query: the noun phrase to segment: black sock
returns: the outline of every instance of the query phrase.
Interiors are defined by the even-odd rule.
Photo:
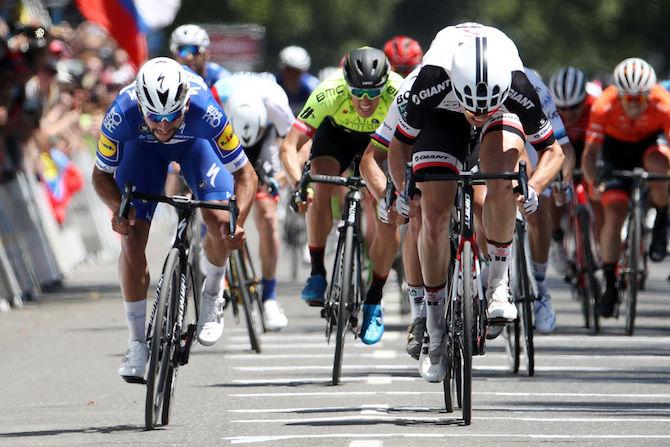
[[[373,270],[373,275],[372,282],[368,290],[366,295],[365,304],[380,304],[382,297],[382,291],[388,276],[383,276],[377,275]]]
[[[603,271],[606,282],[607,288],[614,288],[616,284],[616,269],[617,263],[604,263],[603,266]]]
[[[564,237],[564,232],[560,229],[558,229],[553,231],[551,236],[553,241],[561,242],[562,241]]]
[[[656,215],[654,225],[654,231],[662,231],[666,230],[668,223],[668,207],[661,207],[656,209]]]
[[[310,255],[311,263],[311,276],[321,275],[325,277],[326,273],[324,262],[325,246],[319,247],[315,247],[309,246]]]

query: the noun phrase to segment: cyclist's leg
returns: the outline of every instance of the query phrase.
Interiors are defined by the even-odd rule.
[[[667,236],[668,214],[669,182],[657,181],[648,183],[650,194],[651,204],[656,208],[656,217],[652,234],[652,239],[649,254],[652,261],[659,262],[663,260],[667,253]],[[664,138],[656,144],[646,149],[644,154],[643,163],[644,169],[653,174],[667,175],[670,170],[670,151]]]
[[[201,209],[202,218],[207,228],[203,243],[204,256],[201,260],[202,272],[205,276],[202,299],[202,304],[198,326],[198,338],[201,344],[208,346],[214,344],[221,336],[223,332],[223,318],[222,314],[223,300],[223,279],[229,251],[223,239],[221,228],[228,223],[227,211],[205,209]],[[183,175],[197,199],[211,201],[225,201],[232,195],[234,187],[233,177],[221,162],[214,152],[209,141],[201,139],[192,140],[190,151],[184,153],[180,160]]]
[[[508,289],[508,262],[511,252],[511,245],[515,222],[516,206],[510,181],[487,181],[487,194],[484,206],[483,219],[487,234],[489,261],[486,296],[488,303],[488,318],[515,319],[517,314],[516,307],[510,301],[511,295]],[[489,120],[490,126],[485,125],[482,131],[482,138],[480,146],[480,164],[482,172],[513,171],[524,149],[524,137],[517,115],[498,112]]]
[[[135,381],[143,377],[148,355],[145,330],[146,317],[147,292],[150,281],[145,252],[152,217],[156,207],[156,203],[146,203],[134,199],[133,204],[136,211],[136,221],[127,237],[120,238],[122,247],[119,259],[119,273],[129,333],[128,350],[118,371],[126,380]],[[155,152],[156,145],[133,141],[124,144],[124,157],[115,174],[116,185],[120,188],[128,181],[132,182],[138,191],[148,193],[159,194],[163,188],[168,163]]]
[[[402,247],[402,254],[405,276],[408,286],[408,291],[411,308],[411,318],[412,322],[408,329],[408,333],[406,351],[413,357],[418,358],[426,329],[426,323],[427,311],[426,307],[424,283],[421,271],[421,265],[419,260],[418,243],[418,236],[421,225],[421,210],[418,200],[413,200],[411,204],[413,218],[409,221]]]
[[[419,365],[420,374],[428,381],[441,381],[446,374],[443,339],[446,331],[445,318],[445,304],[446,286],[450,257],[450,218],[457,186],[454,182],[431,182],[420,183],[421,226],[418,236],[418,249],[424,283],[427,308],[427,331],[430,338],[427,357],[421,359]],[[463,167],[470,139],[470,127],[463,114],[438,110],[432,113],[413,147],[413,168],[415,172],[459,172]]]

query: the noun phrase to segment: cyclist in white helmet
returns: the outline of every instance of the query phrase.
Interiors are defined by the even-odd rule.
[[[600,236],[601,256],[606,285],[599,307],[600,316],[612,317],[617,299],[617,264],[621,249],[620,231],[628,211],[631,182],[624,179],[610,177],[607,173],[610,169],[629,169],[641,167],[653,174],[667,174],[670,169],[670,149],[667,142],[670,131],[670,93],[657,84],[654,69],[645,61],[639,58],[629,58],[618,64],[613,71],[614,85],[609,86],[595,102],[591,110],[582,162],[584,178],[591,183],[602,184],[604,190],[600,197],[604,212],[604,221]],[[665,258],[667,250],[667,232],[669,191],[667,182],[649,182],[650,202],[657,209],[649,254],[651,261],[659,262]],[[606,167],[599,173],[595,167],[599,156]]]
[[[172,33],[170,39],[170,50],[176,60],[188,67],[203,78],[209,88],[218,80],[230,75],[226,69],[215,63],[209,61],[209,51],[210,39],[206,32],[202,27],[192,24],[178,26]]]
[[[525,214],[533,213],[538,207],[537,191],[545,190],[560,170],[564,157],[560,146],[554,137],[551,125],[542,110],[539,98],[525,73],[515,45],[507,36],[497,29],[474,23],[466,23],[444,29],[438,33],[422,62],[422,67],[409,93],[409,99],[389,146],[389,161],[392,175],[397,191],[404,191],[404,166],[412,154],[414,172],[460,171],[464,167],[473,127],[480,129],[480,167],[483,172],[513,171],[524,151],[524,143],[527,138],[540,154],[538,165],[530,180],[528,197],[518,197],[517,202]],[[419,371],[426,380],[439,383],[445,376],[445,284],[450,256],[449,249],[449,216],[453,207],[456,185],[450,182],[420,182],[421,228],[419,235],[419,249],[427,306],[428,355],[420,359]],[[515,202],[510,181],[488,181],[484,211],[484,225],[488,236],[487,246],[490,259],[487,283],[488,318],[510,320],[516,318],[516,307],[511,303],[507,273],[516,212]],[[407,209],[408,198],[401,194],[396,201],[399,209]]]
[[[181,164],[183,175],[199,200],[226,201],[234,191],[239,209],[238,226],[233,241],[228,236],[229,213],[216,210],[201,210],[207,229],[203,245],[206,258],[203,263],[205,278],[198,327],[198,340],[205,346],[214,344],[223,333],[221,277],[225,274],[225,265],[229,252],[240,247],[244,240],[243,226],[250,209],[257,182],[256,176],[228,119],[200,77],[194,75],[174,60],[162,57],[149,60],[140,69],[134,83],[125,87],[108,110],[100,130],[96,164],[92,179],[97,193],[113,214],[111,221],[113,231],[122,235],[119,273],[129,331],[129,346],[118,373],[128,382],[142,382],[148,355],[145,333],[147,290],[150,283],[145,251],[155,204],[135,200],[128,220],[119,216],[120,190],[127,181],[131,181],[139,192],[159,195],[163,190],[169,162],[177,161]]]
[[[311,59],[307,51],[303,47],[292,45],[282,49],[279,55],[277,81],[280,86],[284,89],[289,99],[289,103],[293,112],[296,116],[300,111],[312,92],[319,83],[319,80],[308,72],[311,65]]]
[[[239,73],[220,80],[213,86],[212,91],[223,106],[252,164],[255,168],[260,182],[256,193],[254,219],[259,235],[259,245],[262,270],[262,298],[264,310],[263,315],[265,326],[268,330],[279,330],[287,326],[287,319],[276,299],[276,273],[279,254],[279,240],[277,210],[279,183],[282,167],[279,158],[279,146],[289,130],[295,118],[290,108],[286,93],[276,82],[273,75],[269,73]]]

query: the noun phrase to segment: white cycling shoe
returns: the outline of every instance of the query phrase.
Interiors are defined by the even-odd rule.
[[[549,334],[555,329],[556,319],[556,315],[551,303],[551,298],[549,294],[545,292],[541,299],[534,301],[534,326],[536,331],[543,334]]]
[[[263,302],[263,317],[265,329],[269,331],[276,331],[286,327],[287,325],[287,318],[276,299],[269,299]]]
[[[506,284],[501,284],[495,287],[488,287],[485,294],[488,304],[487,312],[489,319],[497,319],[514,320],[517,316],[517,308],[511,301],[511,295]]]
[[[145,370],[149,355],[147,344],[142,341],[131,341],[122,360],[122,364],[118,370],[119,375],[127,382],[132,383],[143,383]]]
[[[220,296],[211,296],[203,291],[201,301],[200,318],[197,327],[198,333],[197,338],[200,343],[205,346],[210,346],[215,344],[222,336],[224,327],[223,308],[224,300],[222,295],[223,289]]]
[[[568,269],[568,257],[564,245],[560,242],[552,240],[550,248],[550,262],[555,271],[561,276],[566,276]]]
[[[447,361],[443,344],[440,345],[431,349],[430,344],[425,338],[424,341],[419,359],[419,372],[422,378],[429,382],[434,383],[443,381],[446,376],[447,370]]]

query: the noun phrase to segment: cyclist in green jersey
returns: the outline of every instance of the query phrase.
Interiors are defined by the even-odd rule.
[[[296,185],[302,175],[298,152],[306,143],[313,141],[310,155],[312,174],[339,175],[347,169],[355,156],[362,153],[369,143],[371,135],[383,120],[397,92],[402,79],[398,74],[390,71],[388,60],[381,50],[369,47],[364,47],[351,51],[345,58],[343,69],[321,83],[310,96],[282,144],[280,155],[290,184]],[[335,187],[319,183],[308,196],[307,201],[299,205],[301,212],[307,212],[307,226],[311,265],[311,274],[301,294],[301,298],[314,307],[323,305],[325,291],[327,286],[324,254],[327,237],[332,227],[331,197]],[[364,310],[363,330],[372,322],[382,326],[380,306],[366,306]],[[372,289],[384,287],[385,278],[373,274]]]

